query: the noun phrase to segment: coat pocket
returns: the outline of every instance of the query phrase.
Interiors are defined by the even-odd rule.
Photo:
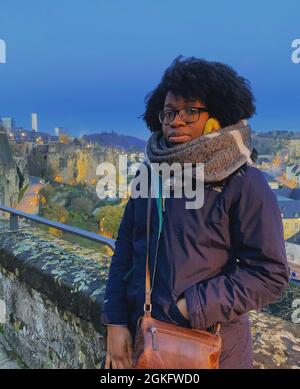
[[[177,304],[173,301],[170,305],[169,309],[168,310],[168,317],[176,324],[180,326],[186,327],[190,327],[190,321],[185,318],[182,314],[177,306]]]

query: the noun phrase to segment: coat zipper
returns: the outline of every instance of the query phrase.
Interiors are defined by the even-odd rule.
[[[153,276],[154,274],[151,288],[151,292],[152,292],[154,285],[154,280],[156,272],[156,268],[157,260],[158,251],[160,239],[160,235],[159,235],[157,240],[156,245],[154,261],[155,266],[154,267]],[[162,197],[162,211],[165,212],[165,206],[164,197]]]

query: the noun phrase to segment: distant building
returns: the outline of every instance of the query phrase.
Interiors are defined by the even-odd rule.
[[[47,155],[49,151],[49,144],[38,144],[37,143],[36,148],[39,152],[39,153],[43,154],[46,158],[45,159],[47,158]]]
[[[290,139],[288,142],[289,153],[291,157],[299,158],[300,156],[300,139]]]
[[[284,172],[282,172],[276,179],[284,186],[288,187],[292,189],[297,187],[297,179],[295,175],[292,179],[288,179],[286,173]]]
[[[62,127],[56,127],[54,131],[55,131],[55,136],[59,137],[60,135],[64,133],[64,131]]]
[[[10,142],[11,149],[15,154],[16,155],[27,155],[31,153],[33,148],[33,143],[31,142],[23,142],[17,141],[19,142],[11,141]]]
[[[3,117],[5,118],[1,118],[0,124],[1,122],[1,127],[2,127],[7,130],[10,130],[15,129],[16,125],[15,127],[15,120],[11,117]]]
[[[61,133],[59,137],[59,142],[65,144],[70,144],[71,142],[71,140],[69,136],[63,133]]]
[[[32,113],[31,116],[32,127],[32,131],[37,132],[38,132],[38,122],[37,113]]]
[[[294,164],[292,165],[287,165],[284,170],[278,170],[271,168],[265,170],[261,170],[269,185],[273,189],[278,189],[284,187],[291,188],[289,189],[297,188],[298,186],[300,172],[298,164]]]
[[[294,200],[290,198],[286,198],[285,196],[277,195],[277,199],[279,208],[282,216],[283,222],[284,236],[285,241],[300,231],[300,200]]]
[[[291,189],[287,187],[283,187],[285,188],[273,189],[273,193],[275,194],[281,214],[282,218],[286,251],[290,274],[290,278],[299,282],[300,280],[300,188]]]
[[[275,194],[281,214],[283,220],[284,234],[284,239],[287,240],[300,231],[300,188],[296,188],[292,189],[285,187],[286,188],[273,189],[273,193]]]
[[[300,171],[300,164],[298,163],[296,164],[290,164],[286,166],[286,175],[288,180],[290,180],[294,178],[296,174],[298,174]]]
[[[298,163],[293,163],[295,164],[290,164],[286,166],[286,175],[287,179],[294,182],[294,186],[296,187],[300,187],[300,164]]]
[[[280,184],[278,180],[277,181],[275,177],[274,177],[268,173],[264,171],[262,171],[263,174],[269,185],[271,189],[278,189],[280,186]]]
[[[270,168],[271,166],[271,161],[266,158],[261,158],[257,159],[256,163],[256,167],[262,170],[266,170]]]
[[[300,282],[300,232],[298,232],[286,241],[286,251],[289,268],[290,273],[290,277],[292,280]]]
[[[297,188],[291,189],[287,187],[282,187],[284,188],[281,188],[273,190],[273,193],[277,196],[277,200],[279,197],[286,200],[300,200],[300,188]]]

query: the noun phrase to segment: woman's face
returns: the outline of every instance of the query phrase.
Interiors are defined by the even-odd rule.
[[[167,124],[162,123],[162,130],[164,137],[170,146],[174,145],[188,142],[198,137],[202,136],[204,130],[205,124],[209,117],[209,112],[200,112],[199,118],[196,122],[190,123],[186,123],[180,118],[178,112],[171,123]],[[166,97],[164,106],[163,110],[172,110],[176,111],[185,108],[205,108],[204,103],[200,100],[186,100],[179,96],[175,96],[173,93],[169,92]]]

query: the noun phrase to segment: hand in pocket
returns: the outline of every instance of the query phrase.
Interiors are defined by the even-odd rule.
[[[188,313],[186,300],[185,298],[181,298],[177,301],[176,305],[178,309],[182,315],[185,319],[189,320],[189,315]]]

